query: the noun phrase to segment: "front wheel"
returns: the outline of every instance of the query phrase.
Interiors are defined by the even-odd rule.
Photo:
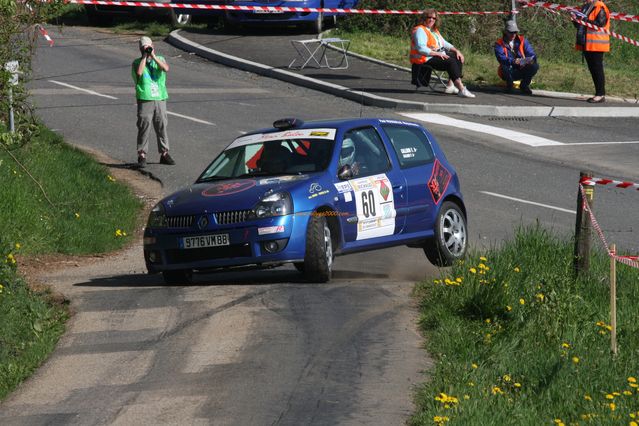
[[[456,260],[460,260],[465,256],[467,248],[467,229],[465,216],[457,204],[447,201],[442,204],[435,225],[435,236],[425,244],[423,249],[430,262],[437,266],[451,266]]]
[[[328,282],[331,277],[333,257],[333,252],[331,232],[325,217],[321,216],[311,216],[308,226],[306,236],[306,251],[303,266],[303,273],[308,281],[320,283]]]
[[[322,12],[318,12],[318,14],[317,18],[313,21],[312,22],[310,27],[313,34],[321,34],[323,27],[323,14]]]

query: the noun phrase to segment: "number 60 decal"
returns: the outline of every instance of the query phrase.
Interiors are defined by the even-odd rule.
[[[361,192],[362,204],[362,209],[363,215],[367,218],[371,216],[376,216],[375,201],[374,194],[372,190],[370,190]]]

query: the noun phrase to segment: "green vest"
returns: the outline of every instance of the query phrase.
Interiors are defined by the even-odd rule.
[[[132,76],[135,83],[136,95],[136,99],[148,101],[155,100],[164,100],[168,99],[168,94],[166,88],[166,73],[158,65],[156,61],[152,60],[148,60],[142,75],[138,79],[137,72],[137,68],[142,58],[136,58],[132,64]],[[164,61],[163,57],[157,54],[157,58]]]

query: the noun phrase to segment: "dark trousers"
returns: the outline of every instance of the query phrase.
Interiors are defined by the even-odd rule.
[[[605,76],[604,71],[603,58],[604,52],[593,52],[585,51],[584,54],[588,67],[592,77],[595,88],[595,96],[605,96]]]
[[[434,69],[440,71],[446,71],[448,74],[451,81],[455,80],[462,77],[462,69],[463,65],[455,55],[454,53],[451,53],[448,59],[443,59],[439,57],[434,57],[425,62]]]
[[[502,66],[503,78],[507,83],[509,87],[512,87],[513,81],[521,80],[520,87],[529,87],[533,77],[538,72],[539,66],[536,62],[522,68],[515,66]]]

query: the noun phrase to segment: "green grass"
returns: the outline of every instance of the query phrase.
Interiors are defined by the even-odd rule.
[[[0,400],[35,370],[53,348],[63,331],[68,314],[64,303],[55,302],[46,291],[35,292],[20,278],[15,259],[20,256],[42,254],[84,254],[110,251],[123,247],[135,230],[142,205],[129,189],[109,175],[107,169],[82,152],[69,146],[56,134],[41,127],[38,135],[22,146],[8,150],[0,144],[0,197],[3,207],[0,214],[0,325]]]
[[[452,425],[553,425],[558,418],[563,424],[627,425],[639,409],[639,394],[635,378],[639,379],[639,311],[636,304],[639,299],[639,272],[624,265],[618,265],[617,286],[617,322],[619,353],[615,358],[610,352],[608,258],[602,255],[593,255],[590,274],[574,280],[572,269],[573,246],[538,227],[519,229],[514,240],[481,256],[475,255],[452,268],[450,274],[432,282],[421,283],[416,290],[421,300],[421,325],[426,337],[427,349],[437,361],[430,381],[418,392],[418,410],[411,422],[415,425],[447,424]]]
[[[594,93],[594,86],[586,65],[579,63],[555,62],[540,55],[540,70],[533,81],[532,88],[537,89],[587,94]],[[361,54],[405,67],[409,67],[408,54],[410,48],[408,38],[403,38],[377,33],[336,29],[331,34],[351,40],[350,51]],[[635,99],[639,97],[639,82],[635,66],[613,58],[607,61],[606,74],[606,91],[608,95]],[[461,49],[467,59],[464,68],[464,82],[473,87],[502,86],[503,84],[497,75],[497,63],[494,55],[469,52]],[[575,51],[575,57],[580,56]]]

